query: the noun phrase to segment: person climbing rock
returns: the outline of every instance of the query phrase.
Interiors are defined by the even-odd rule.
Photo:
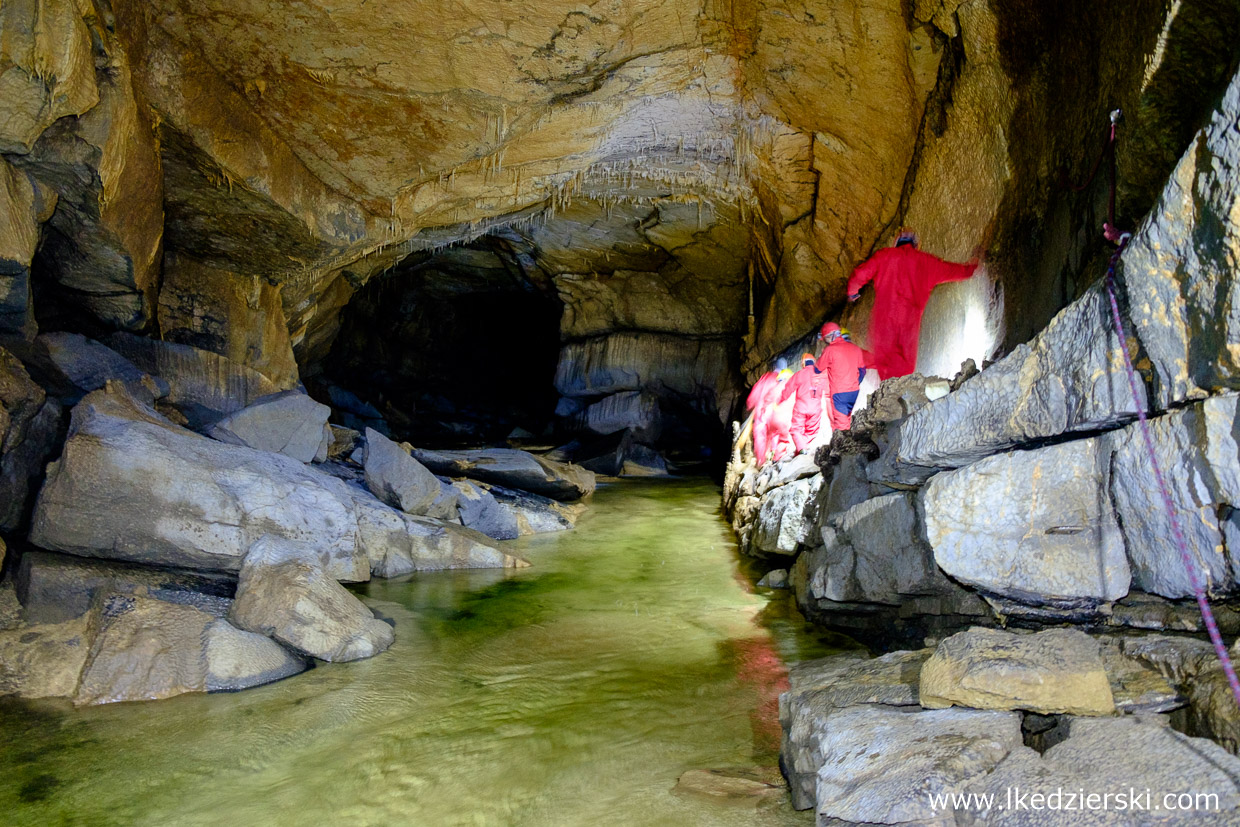
[[[773,370],[765,374],[756,382],[747,399],[747,408],[755,412],[752,426],[754,455],[759,468],[764,464],[772,447],[777,447],[778,439],[774,445],[770,439],[773,430],[778,437],[780,431],[787,431],[786,426],[782,429],[772,426],[772,418],[775,414],[779,395],[783,384],[792,374],[788,367],[787,360],[781,357],[776,362]]]
[[[890,379],[915,372],[922,315],[933,288],[939,284],[971,278],[978,265],[976,256],[968,263],[960,264],[945,261],[918,249],[918,239],[912,230],[902,229],[893,247],[880,250],[856,268],[847,285],[848,300],[855,303],[860,297],[860,290],[869,282],[874,281],[875,299],[868,326],[869,366],[877,370],[880,379]]]
[[[820,371],[812,354],[804,353],[802,359],[803,367],[784,385],[779,399],[781,403],[795,396],[790,430],[792,439],[797,452],[803,451],[818,436],[827,390],[827,374]]]
[[[832,321],[823,325],[818,338],[823,340],[826,344],[817,362],[827,377],[830,394],[829,409],[829,420],[833,430],[848,430],[851,426],[851,413],[857,401],[861,382],[866,374],[864,351],[852,342],[848,332]]]

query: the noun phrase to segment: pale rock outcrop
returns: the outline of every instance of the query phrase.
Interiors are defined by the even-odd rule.
[[[922,667],[918,697],[923,708],[935,709],[956,706],[984,709],[1024,710],[1044,714],[1111,715],[1116,708],[1097,642],[1076,629],[1052,629],[1028,635],[975,627],[945,639]]]
[[[458,505],[461,522],[465,527],[478,531],[496,540],[512,539],[521,535],[516,512],[508,506],[501,505],[490,492],[478,485],[467,480],[456,480],[450,486],[459,493]]]
[[[1232,590],[1240,578],[1240,546],[1227,546],[1218,516],[1224,508],[1240,502],[1240,453],[1234,433],[1240,418],[1237,395],[1229,393],[1149,420],[1149,429],[1155,452],[1182,533],[1202,586],[1212,592]],[[1170,598],[1192,597],[1194,592],[1179,551],[1174,544],[1162,495],[1151,468],[1149,450],[1137,425],[1106,435],[1105,440],[1113,452],[1109,494],[1119,518],[1136,588]]]
[[[525,491],[563,501],[578,500],[594,492],[595,478],[592,472],[569,463],[559,463],[544,459],[528,452],[511,449],[490,448],[468,451],[437,451],[414,449],[413,457],[436,474],[455,477],[463,477]]]
[[[229,611],[229,620],[241,629],[266,635],[301,652],[326,661],[347,661],[370,657],[388,648],[394,640],[393,627],[375,618],[371,610],[327,574],[323,555],[311,546],[266,535],[249,549],[241,568],[236,599]]]
[[[1184,820],[1172,823],[1219,825],[1235,823],[1240,803],[1240,761],[1207,739],[1186,737],[1153,716],[1126,716],[1119,718],[1070,718],[1067,739],[1041,754],[1020,745],[990,773],[971,782],[965,792],[995,796],[994,801],[1012,812],[955,811],[957,825],[1005,824],[1070,825],[1116,823],[1122,811],[1117,797],[1121,792],[1128,802],[1126,809],[1136,823],[1165,823],[1156,808],[1162,808],[1164,795],[1171,795],[1173,803],[1180,794],[1212,796],[1207,806],[1177,814]],[[1109,811],[1085,807],[1080,794],[1111,794]],[[1008,790],[1014,790],[1027,809],[1033,796],[1043,796],[1043,811],[1018,810]],[[1069,811],[1067,793],[1076,793],[1077,808]],[[1050,809],[1051,802],[1058,802],[1058,809]]]
[[[62,410],[56,400],[48,399],[43,389],[32,380],[21,363],[8,351],[0,347],[0,531],[10,532],[18,529],[25,517],[32,483],[43,472],[43,464],[53,449],[60,425]]]
[[[1034,604],[1069,605],[1117,600],[1128,592],[1131,576],[1122,536],[1106,493],[1109,478],[1108,455],[1104,441],[1093,438],[1033,450],[997,455],[961,469],[935,476],[921,492],[921,507],[926,519],[926,534],[938,565],[951,577],[987,592]]]
[[[33,624],[59,623],[87,614],[99,598],[111,595],[134,595],[194,606],[205,611],[219,613],[235,593],[236,577],[233,573],[192,570],[170,570],[108,560],[92,559],[31,549],[26,549],[23,553],[14,577],[27,621]]]
[[[76,695],[83,667],[91,650],[91,644],[99,623],[98,611],[59,623],[36,624],[0,631],[0,694],[29,698],[59,697],[71,698]]]
[[[483,536],[450,525],[408,517],[382,504],[370,494],[285,456],[217,442],[177,427],[126,395],[122,388],[110,387],[87,396],[75,410],[70,436],[61,459],[53,465],[39,499],[30,537],[35,545],[85,556],[222,571],[238,571],[248,548],[265,534],[307,543],[327,554],[326,571],[335,579],[350,581],[368,580],[372,568],[384,571],[516,565],[515,561],[492,547]],[[403,558],[403,565],[385,565],[384,560]]]
[[[901,707],[914,707],[917,703],[920,668],[932,650],[895,652],[871,659],[860,653],[852,653],[793,664],[789,670],[789,689],[779,696],[779,715],[783,731],[780,756],[782,768],[789,784],[795,809],[807,809],[815,805],[818,774],[824,763],[822,740],[827,731],[827,719],[838,710],[861,704],[878,704]]]
[[[113,595],[103,599],[101,627],[92,644],[89,660],[84,667],[74,703],[85,705],[165,698],[189,692],[240,689],[277,680],[304,671],[307,663],[268,637],[238,630],[216,613],[198,607],[133,596]]]
[[[783,555],[795,555],[800,547],[815,542],[814,532],[817,522],[817,494],[822,482],[820,474],[783,485],[763,497],[753,534],[751,548],[758,552]]]
[[[442,491],[441,483],[430,470],[403,448],[378,432],[368,428],[365,433],[366,444],[364,470],[366,484],[370,491],[386,503],[407,513],[417,515],[427,515],[431,513],[433,504],[440,498]]]
[[[933,555],[923,539],[914,497],[906,493],[895,493],[868,500],[833,518],[834,525],[822,528],[822,547],[814,550],[809,559],[809,597],[840,602],[862,602],[896,604],[915,595],[952,595],[961,589],[948,581],[934,564]]]
[[[137,397],[149,400],[165,397],[170,391],[167,383],[140,370],[130,361],[101,343],[77,333],[54,331],[41,334],[28,346],[17,349],[18,354],[32,374],[33,378],[65,406],[74,405],[89,392],[101,388],[110,380],[122,382]]]
[[[230,414],[211,428],[208,434],[215,439],[232,444],[243,445],[259,450],[281,453],[305,463],[326,461],[333,436],[328,424],[330,408],[297,391],[286,391],[271,396],[261,397],[242,410]]]
[[[657,396],[635,390],[613,394],[587,406],[576,418],[578,427],[597,434],[606,435],[628,430],[638,440],[655,441],[662,431],[662,422]]]
[[[877,705],[862,705],[839,710],[827,718],[821,744],[823,758],[816,789],[817,812],[820,820],[833,819],[866,823],[932,822],[945,817],[944,811],[935,809],[928,794],[958,793],[1000,764],[1010,753],[1023,747],[1020,715],[1012,712],[947,709],[918,712]]]

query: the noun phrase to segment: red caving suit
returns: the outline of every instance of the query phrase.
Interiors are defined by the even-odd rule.
[[[857,294],[866,283],[874,281],[875,299],[868,326],[869,365],[877,370],[881,380],[912,374],[916,368],[919,336],[923,311],[933,288],[938,284],[969,279],[977,267],[976,263],[958,264],[944,261],[911,245],[880,249],[857,268],[847,285],[847,294]]]
[[[851,413],[856,403],[859,393],[860,384],[865,374],[865,356],[860,347],[842,338],[837,338],[826,346],[817,361],[827,377],[830,394],[829,411],[830,423],[833,430],[848,430],[851,426]]]
[[[785,448],[783,441],[791,439],[786,418],[779,417],[778,402],[780,393],[788,378],[781,379],[776,372],[770,372],[759,379],[752,390],[748,401],[755,408],[753,428],[753,444],[756,461],[759,467],[765,463],[767,450],[774,449],[777,460],[782,458]]]
[[[828,390],[826,373],[819,370],[816,365],[807,365],[800,370],[789,380],[785,383],[780,398],[781,403],[795,395],[791,425],[791,436],[797,451],[802,451],[817,435],[819,429],[824,400]]]

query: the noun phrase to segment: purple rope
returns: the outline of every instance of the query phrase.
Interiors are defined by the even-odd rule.
[[[1151,465],[1167,513],[1172,535],[1189,578],[1204,622],[1236,702],[1240,707],[1240,684],[1197,572],[1197,567],[1190,554],[1157,458],[1147,419],[1145,408],[1140,399],[1136,374],[1128,350],[1127,339],[1123,327],[1114,287],[1116,266],[1129,238],[1125,235],[1110,260],[1105,281],[1116,331],[1119,338],[1128,378],[1138,416],[1139,426],[1148,452]]]

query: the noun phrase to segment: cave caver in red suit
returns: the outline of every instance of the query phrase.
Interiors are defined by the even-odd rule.
[[[880,379],[890,379],[915,372],[922,315],[933,288],[939,284],[968,279],[976,270],[977,260],[963,264],[951,263],[917,249],[917,236],[908,229],[901,231],[894,247],[880,250],[857,268],[847,285],[848,301],[856,301],[863,286],[874,281],[875,299],[868,326],[868,366],[876,369]]]
[[[822,328],[818,337],[827,343],[816,362],[827,378],[830,396],[828,406],[831,428],[836,431],[847,430],[851,428],[851,414],[858,398],[860,385],[866,373],[864,352],[847,338],[847,332],[834,322],[827,322]]]
[[[827,374],[819,369],[812,354],[807,353],[803,355],[803,366],[784,386],[779,399],[781,403],[796,396],[792,411],[791,436],[797,452],[801,451],[814,440],[819,431],[824,400],[828,390],[827,383]]]
[[[777,460],[782,457],[786,449],[784,443],[791,440],[788,423],[781,418],[777,409],[780,393],[784,384],[792,375],[785,359],[781,358],[776,361],[775,369],[763,375],[754,385],[747,399],[747,408],[753,411],[754,420],[752,428],[754,453],[757,464],[761,466],[765,463],[768,451],[775,450]]]

